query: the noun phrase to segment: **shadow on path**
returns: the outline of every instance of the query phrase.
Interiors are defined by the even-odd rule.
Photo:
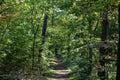
[[[49,79],[47,80],[69,80],[69,70],[68,72],[67,67],[64,62],[63,64],[61,60],[61,59],[57,58],[59,59],[57,59],[54,61],[54,65],[52,65],[52,67],[54,71],[54,72],[49,75],[51,75]]]

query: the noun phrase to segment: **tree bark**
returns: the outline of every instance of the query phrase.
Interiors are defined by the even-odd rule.
[[[42,45],[41,46],[43,46],[45,42],[46,31],[47,27],[47,21],[48,17],[45,13],[44,17],[42,29]],[[43,49],[42,47],[39,49],[38,59],[38,63],[40,63],[42,57],[42,53]]]
[[[92,54],[93,56],[92,48],[89,48],[89,63],[87,76],[89,77],[91,75],[92,69],[92,64],[93,66],[92,61]]]
[[[47,21],[48,17],[45,13],[44,20],[42,30],[42,44],[44,44],[45,40],[46,31],[47,25]]]
[[[99,50],[100,54],[100,58],[101,57],[99,61],[101,67],[99,71],[98,70],[98,75],[100,78],[100,80],[105,80],[106,76],[105,69],[105,57],[106,51],[107,49],[103,46],[107,44],[107,40],[106,42],[107,38],[107,34],[108,20],[108,15],[106,11],[106,14],[105,12],[103,16],[102,27],[101,40],[102,41],[104,42],[102,47],[102,45],[101,45]]]
[[[71,57],[70,56],[70,33],[68,33],[68,40],[67,51],[67,58]]]
[[[118,46],[117,59],[117,69],[116,80],[120,80],[120,4],[119,2],[118,9],[118,17],[119,29],[119,35]]]

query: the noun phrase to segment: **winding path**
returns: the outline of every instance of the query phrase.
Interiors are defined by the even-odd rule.
[[[56,58],[55,63],[53,66],[54,73],[50,74],[52,75],[51,78],[47,79],[50,80],[69,80],[69,75],[68,77],[69,71],[68,72],[67,68],[64,63],[62,63],[61,59],[57,59]]]

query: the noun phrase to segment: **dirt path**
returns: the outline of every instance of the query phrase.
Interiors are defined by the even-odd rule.
[[[67,68],[64,63],[61,63],[63,62],[59,59],[57,59],[56,58],[55,63],[53,66],[54,73],[50,74],[52,75],[51,78],[47,79],[50,80],[70,80],[68,79],[69,77],[68,78],[69,70],[68,72]]]

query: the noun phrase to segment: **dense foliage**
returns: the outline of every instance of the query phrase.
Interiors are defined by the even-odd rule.
[[[0,0],[0,79],[7,79],[12,80],[18,78],[22,79],[23,78],[35,78],[34,80],[40,79],[49,71],[51,62],[55,57],[55,55],[59,55],[68,65],[71,71],[70,78],[72,80],[93,80],[100,79],[100,75],[98,73],[100,70],[105,69],[106,79],[109,80],[115,80],[116,72],[116,55],[117,51],[118,33],[118,14],[117,9],[118,1],[116,0],[60,0],[6,0]],[[104,16],[107,15],[108,24],[107,31],[107,37],[106,44],[109,48],[106,50],[106,54],[101,55],[99,49],[103,43],[101,40],[102,29]],[[42,28],[44,24],[43,25],[45,15],[49,16],[47,17],[47,26],[45,38],[45,43],[43,44]],[[105,59],[105,66],[101,66],[100,61],[99,61],[103,56]],[[32,76],[35,75],[36,77]]]

